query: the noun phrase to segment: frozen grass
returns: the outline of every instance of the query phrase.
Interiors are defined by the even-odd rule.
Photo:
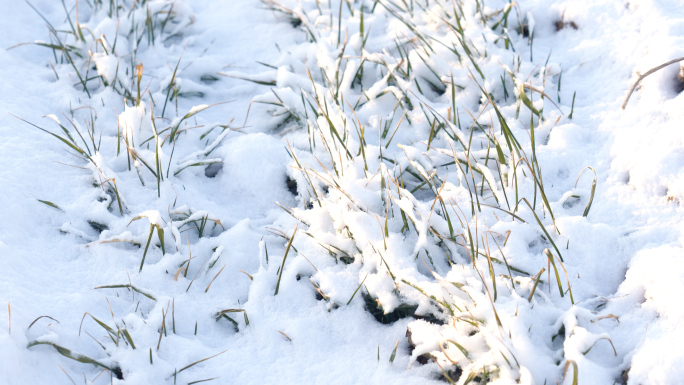
[[[429,353],[441,369],[460,369],[466,382],[518,377],[519,366],[501,352],[501,362],[490,357],[503,344],[512,355],[515,347],[505,334],[496,303],[527,292],[531,304],[544,269],[534,277],[507,261],[504,238],[492,229],[517,220],[537,231],[556,254],[545,248],[549,269],[553,266],[559,297],[564,297],[567,289],[574,304],[568,272],[565,290],[561,282],[558,264],[564,271],[562,254],[555,241],[560,235],[543,181],[542,168],[536,155],[537,136],[567,118],[562,111],[542,89],[555,89],[545,82],[556,74],[548,62],[525,76],[518,70],[525,59],[515,51],[507,28],[514,4],[486,15],[482,4],[402,3],[379,1],[368,7],[349,8],[346,22],[359,24],[359,33],[341,40],[343,26],[338,18],[343,9],[323,9],[321,4],[303,4],[298,7],[267,0],[264,5],[306,27],[311,42],[330,41],[331,64],[290,73],[272,100],[259,100],[279,107],[301,127],[306,127],[309,136],[307,149],[288,149],[294,162],[292,175],[313,214],[297,209],[284,210],[311,229],[306,234],[336,259],[341,255],[354,255],[354,263],[377,265],[377,270],[369,270],[374,289],[362,288],[384,323],[407,315],[430,318],[442,335],[474,327],[481,333],[500,336],[495,344],[471,349],[468,363],[453,361],[448,346]],[[384,13],[405,28],[402,40],[382,51],[368,51],[363,23],[377,18],[376,12]],[[483,38],[502,42],[497,54],[512,59],[513,69],[500,64],[501,77],[489,79],[493,64],[486,53],[494,47],[478,47],[470,36],[486,32]],[[479,289],[459,281],[449,281],[436,272],[453,276],[456,266],[479,280]],[[334,238],[310,222],[319,215],[339,224]],[[290,96],[288,105],[283,95],[297,95],[287,88],[298,77],[309,80],[310,86],[301,90],[301,98]],[[366,234],[359,240],[355,235],[369,232],[360,217],[379,223],[379,237]],[[330,24],[311,29],[316,15],[331,14]],[[376,128],[378,145],[369,145],[365,132],[371,127]],[[477,117],[468,110],[473,101],[479,99]],[[399,153],[389,148],[396,135],[399,139]],[[437,29],[426,22],[427,14],[443,27]],[[527,127],[510,124],[525,115]],[[402,306],[411,310],[387,318]],[[348,49],[348,39],[363,44]],[[545,113],[546,100],[555,109]],[[350,224],[346,218],[352,213],[357,218]],[[503,219],[496,216],[496,211],[508,213]],[[442,60],[452,60],[452,67],[444,66]],[[479,32],[469,34],[465,24]],[[417,270],[407,270],[415,260]],[[319,239],[335,239],[336,245]],[[533,32],[526,44],[533,45]],[[516,116],[506,116],[504,107]],[[378,121],[369,120],[374,116],[384,117]],[[464,299],[456,292],[468,293]],[[508,87],[514,90],[509,100]]]
[[[562,203],[544,175],[545,163],[539,153],[556,127],[568,124],[574,113],[575,94],[569,106],[560,102],[562,73],[549,54],[541,61],[533,61],[534,21],[517,3],[470,1],[262,1],[263,8],[281,16],[306,38],[297,51],[283,52],[280,61],[259,74],[217,71],[205,80],[220,75],[271,88],[251,101],[256,113],[273,118],[260,129],[281,139],[291,160],[286,186],[296,195],[297,207],[279,204],[285,213],[273,225],[269,242],[279,250],[269,258],[266,242],[258,246],[263,257],[253,274],[242,271],[256,288],[267,287],[280,302],[291,298],[278,294],[293,286],[284,281],[306,277],[313,295],[331,312],[355,306],[385,325],[410,317],[408,325],[409,366],[428,366],[431,376],[450,383],[507,383],[558,378],[576,385],[582,366],[570,357],[585,356],[599,339],[610,339],[584,330],[583,339],[593,341],[586,351],[569,342],[555,352],[538,351],[550,364],[540,369],[523,358],[524,348],[543,338],[562,346],[570,336],[558,329],[580,322],[572,312],[579,300],[573,294],[576,270],[568,270],[570,241],[561,231],[557,213],[570,199],[586,208],[580,213],[564,213],[564,218],[589,216],[597,187],[596,170],[589,193],[572,191]],[[226,231],[220,219],[209,212],[177,204],[170,194],[174,185],[198,183],[213,168],[230,167],[221,156],[209,157],[238,128],[224,122],[205,127],[202,136],[193,134],[199,114],[223,101],[207,100],[179,115],[178,99],[197,93],[183,90],[182,64],[185,47],[169,73],[153,74],[141,62],[189,30],[195,20],[187,4],[179,0],[93,1],[90,21],[82,24],[64,1],[65,24],[56,28],[35,8],[48,25],[51,41],[34,43],[51,50],[60,73],[70,67],[83,94],[92,100],[110,90],[124,100],[125,110],[102,123],[94,112],[72,109],[68,128],[53,114],[58,133],[33,123],[35,117],[17,117],[46,134],[77,157],[101,192],[108,211],[131,225],[131,231],[94,222],[99,235],[86,245],[103,248],[124,242],[142,248],[136,279],[143,276],[148,254],[173,266],[166,286],[182,277],[190,280],[182,295],[212,296],[221,302],[224,294],[211,287],[225,269],[229,244],[218,244],[207,254],[194,255],[191,246]],[[116,360],[130,350],[149,350],[149,363],[168,381],[224,352],[176,368],[153,357],[153,347],[134,343],[151,332],[158,334],[155,352],[176,332],[176,300],[134,284],[130,282],[95,286],[155,302],[130,332],[126,325],[139,311],[116,318],[110,308],[114,327],[85,312],[107,334],[95,359],[48,340],[34,339],[28,346],[49,345],[66,358],[105,369],[118,379],[136,374]],[[241,333],[250,326],[247,310],[239,304],[223,310],[203,309],[205,314]],[[125,200],[136,181],[157,204],[136,216]],[[527,321],[561,313],[552,338],[546,327],[540,333]],[[397,340],[388,359],[392,365],[403,353]],[[97,36],[92,31],[102,22],[117,27]],[[62,212],[70,210],[64,203],[38,200]],[[204,290],[200,294],[189,291],[196,280]],[[173,160],[178,147],[183,149],[181,160]],[[150,229],[136,226],[146,218]],[[298,342],[278,329],[289,342]],[[212,381],[214,377],[189,382]]]
[[[150,174],[155,180],[156,196],[160,197],[165,183],[186,168],[220,163],[222,159],[204,160],[230,130],[228,125],[213,125],[222,127],[222,138],[217,138],[212,145],[191,155],[181,163],[173,163],[173,156],[177,143],[189,127],[184,122],[206,109],[216,105],[200,105],[173,119],[164,118],[168,102],[176,101],[181,95],[177,74],[182,54],[167,84],[162,84],[166,94],[162,105],[158,106],[148,85],[143,84],[143,65],[137,56],[184,32],[182,28],[192,24],[193,17],[184,3],[175,1],[97,1],[88,4],[91,8],[90,22],[82,25],[71,12],[78,9],[78,2],[72,10],[62,1],[69,29],[57,29],[29,2],[30,7],[46,22],[52,39],[49,43],[38,42],[34,43],[52,50],[56,66],[69,64],[79,81],[82,90],[89,99],[109,88],[124,99],[125,111],[117,115],[115,123],[117,127],[114,138],[115,148],[102,149],[103,130],[96,129],[97,114],[91,106],[85,130],[77,123],[78,108],[71,111],[71,118],[65,115],[72,128],[62,125],[56,116],[50,115],[62,131],[58,134],[18,117],[17,118],[52,136],[86,164],[81,167],[92,172],[95,185],[103,189],[107,209],[111,211],[114,200],[120,216],[130,218],[128,225],[145,217],[149,222],[149,230],[140,261],[139,272],[143,269],[150,246],[161,248],[162,254],[166,254],[167,230],[174,239],[176,253],[181,245],[181,232],[194,231],[199,239],[209,234],[222,223],[206,211],[197,211],[186,206],[169,208],[167,220],[156,210],[148,210],[137,216],[131,216],[117,183],[116,174],[106,165],[107,154],[115,153],[115,158],[125,157],[129,173],[133,167],[143,188]],[[87,312],[83,317],[90,316],[107,334],[112,347],[95,340],[109,357],[117,349],[129,348],[137,349],[127,328],[119,326],[123,319],[112,316],[115,327],[111,327]],[[44,344],[52,346],[63,356],[83,363],[97,365],[111,372],[114,378],[123,379],[123,373],[118,363],[109,358],[103,361],[86,356],[50,341],[37,339],[29,343],[28,347]],[[142,246],[145,236],[126,232],[117,236],[102,237],[91,245],[124,242]],[[98,286],[94,289],[123,289],[141,294],[156,303],[159,296],[129,283]],[[159,330],[158,350],[163,336],[167,334],[167,317],[170,310],[162,308],[162,325]],[[114,22],[116,29],[105,31],[98,28],[101,34],[96,36],[93,31],[97,23]],[[216,356],[211,356],[188,365],[170,374],[175,378],[180,372]],[[186,277],[193,257],[191,253],[190,258],[181,264],[180,269]],[[101,232],[108,229],[107,225],[90,221],[91,225]],[[61,207],[51,201],[38,201],[62,212]],[[187,287],[188,291],[202,269],[202,263]],[[175,300],[170,319],[175,333]],[[170,122],[166,128],[157,129],[160,120]],[[206,285],[205,294],[222,270]],[[98,75],[90,76],[91,67]],[[219,314],[229,318],[224,314],[233,310],[226,310]],[[209,381],[213,379],[203,379],[191,383]],[[149,364],[153,364],[151,348]],[[143,134],[152,134],[145,141]],[[149,152],[149,143],[155,147]]]
[[[266,8],[288,15],[293,25],[304,25],[312,43],[333,39],[331,63],[313,72],[289,73],[289,79],[299,77],[310,83],[294,99],[287,85],[233,74],[226,74],[273,88],[274,101],[258,100],[281,109],[287,117],[273,129],[282,130],[293,122],[309,134],[310,165],[298,159],[300,150],[288,149],[295,164],[291,177],[298,182],[302,199],[315,215],[329,215],[333,223],[339,220],[329,208],[338,207],[380,223],[381,249],[367,235],[358,240],[354,235],[368,230],[348,224],[335,233],[336,242],[347,246],[332,245],[330,235],[311,228],[304,218],[310,215],[297,208],[285,211],[310,228],[306,234],[338,261],[373,266],[378,259],[382,269],[367,272],[347,304],[363,286],[363,295],[374,302],[384,322],[392,322],[394,309],[407,308],[399,317],[422,315],[440,329],[452,324],[456,333],[463,328],[501,335],[499,341],[510,350],[496,306],[501,286],[513,293],[528,291],[530,303],[541,276],[520,275],[521,269],[504,262],[512,286],[505,285],[503,275],[496,276],[506,258],[496,239],[501,236],[490,230],[493,217],[502,223],[517,219],[540,231],[556,252],[562,267],[563,256],[553,239],[560,234],[542,181],[542,169],[536,156],[535,131],[541,130],[546,121],[563,119],[563,113],[544,113],[544,100],[561,110],[542,89],[552,70],[548,63],[526,78],[517,71],[524,59],[514,51],[507,28],[513,4],[486,16],[482,3],[446,7],[445,3],[400,5],[384,1],[327,9],[318,3],[306,3],[299,11],[277,1],[265,1]],[[94,14],[125,21],[128,41],[134,47],[124,72],[115,47],[119,38],[84,36],[79,22],[74,27],[65,4],[71,32],[59,32],[49,25],[54,41],[46,45],[72,66],[88,98],[99,87],[109,87],[128,100],[127,115],[120,114],[116,150],[123,140],[129,165],[134,165],[141,184],[145,186],[145,169],[155,178],[158,198],[163,186],[187,167],[221,163],[221,159],[189,159],[174,167],[173,158],[183,122],[210,106],[203,104],[172,120],[168,128],[156,129],[155,102],[150,93],[148,106],[141,99],[151,90],[142,88],[143,66],[135,55],[163,40],[166,23],[190,16],[178,12],[174,1],[142,2],[94,5]],[[447,346],[429,354],[442,370],[457,367],[471,379],[520,375],[503,353],[507,368],[489,358],[489,351],[497,346],[469,350],[469,364],[445,358],[456,354]],[[105,174],[93,118],[87,132],[90,145],[72,121],[79,143],[68,129],[60,124],[64,137],[45,130],[89,162],[94,172],[103,175],[114,191],[121,215],[127,215],[115,178]],[[191,221],[202,238],[209,214],[201,218],[188,212],[184,220],[165,220],[153,209],[132,218],[129,223],[148,217],[150,226],[140,264],[141,272],[154,234],[165,254],[165,228],[169,228],[178,249],[182,227]],[[385,13],[407,29],[388,51],[366,51],[370,34],[363,25],[377,18],[376,12]],[[464,24],[480,30],[501,43],[517,68],[502,67],[502,78],[486,79],[492,68],[486,48],[477,46]],[[459,265],[480,279],[479,289],[459,281],[449,282],[440,275]],[[512,129],[499,104],[515,105],[515,118],[528,114],[528,130]],[[164,117],[168,102],[178,98],[177,74],[182,54],[167,84],[160,117]],[[358,21],[357,48],[348,48],[349,36],[342,39],[342,25]],[[287,243],[274,292],[277,296],[289,253],[297,232],[296,228]],[[553,266],[560,297],[565,296],[554,256],[546,249],[549,267]],[[100,75],[85,79],[78,70],[84,65],[89,68],[93,59]],[[244,310],[230,309],[219,312],[216,319],[227,318],[238,330],[238,323],[227,313],[243,311],[246,325],[250,325]],[[330,25],[313,23],[311,12],[330,15]],[[368,144],[367,129],[377,126],[379,145]],[[106,285],[97,288],[129,288],[154,300],[153,296],[132,285]],[[154,136],[143,141],[133,127],[150,127]],[[148,160],[140,147],[153,139],[154,159]],[[384,114],[383,108],[393,106],[383,121],[373,123],[368,112]],[[143,237],[119,236],[104,241],[127,241],[142,245]],[[440,30],[426,25],[422,15],[436,14]],[[113,73],[99,67],[112,54],[117,63]],[[166,331],[167,312],[164,308],[157,350]],[[433,57],[455,60],[453,69],[435,63]],[[320,297],[339,307],[315,282],[311,282]],[[120,334],[94,318],[116,342]],[[432,281],[417,275],[421,263],[433,277]],[[193,255],[178,270],[187,276]],[[477,118],[467,108],[478,98]],[[405,269],[412,259],[418,263],[414,272]],[[509,214],[506,219],[498,220],[495,209]],[[514,90],[509,103],[506,76]],[[396,136],[399,153],[389,148]],[[372,291],[363,284],[367,278],[374,282]],[[205,263],[201,265],[187,287],[187,292]],[[518,140],[519,135],[529,135],[530,142]],[[523,221],[521,216],[534,217],[534,222]],[[390,358],[392,363],[397,352],[397,342]],[[149,108],[149,124],[142,125]],[[525,279],[535,285],[526,290]],[[94,44],[96,51],[83,51]],[[134,346],[125,328],[128,343]],[[498,246],[493,253],[490,242]]]

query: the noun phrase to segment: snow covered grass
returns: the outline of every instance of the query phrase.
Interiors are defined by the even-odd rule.
[[[282,58],[292,64],[288,70],[273,71],[270,77],[278,87],[256,101],[278,107],[270,112],[307,130],[307,141],[289,148],[294,163],[291,175],[308,204],[307,209],[284,208],[294,219],[308,227],[310,255],[319,245],[334,259],[315,264],[314,284],[331,309],[345,302],[344,294],[363,280],[364,306],[384,324],[408,316],[420,319],[407,325],[412,360],[422,364],[435,361],[448,382],[490,381],[498,378],[517,379],[528,374],[516,356],[513,340],[503,324],[517,323],[519,299],[525,297],[532,314],[574,304],[573,291],[559,243],[569,243],[559,229],[545,190],[541,166],[536,155],[537,141],[544,142],[554,127],[571,119],[551,98],[560,99],[558,65],[547,60],[538,66],[527,61],[513,48],[533,45],[534,23],[531,15],[517,18],[519,34],[513,40],[507,27],[514,4],[503,4],[501,10],[486,9],[478,2],[446,8],[437,1],[429,11],[419,3],[401,5],[382,1],[358,8],[322,9],[320,3],[281,3],[268,0],[267,5],[305,27],[311,43]],[[559,297],[536,292],[543,300],[540,304],[533,294],[540,283],[551,288],[551,281],[526,271],[537,257],[553,268]],[[526,233],[537,245],[531,250],[507,244],[512,231]],[[566,194],[576,204],[583,200],[587,217],[596,186],[596,179],[590,192]],[[364,25],[384,24],[398,39],[387,39],[388,34],[365,35]],[[357,272],[344,280],[338,272],[340,261]],[[487,41],[501,41],[500,46],[485,45]],[[398,151],[389,147],[396,136]]]
[[[594,124],[589,102],[576,97],[581,63],[570,67],[568,52],[551,53],[553,44],[568,48],[567,35],[589,29],[590,12],[565,3],[546,9],[536,2],[411,0],[348,1],[271,0],[231,6],[172,0],[84,0],[55,9],[29,6],[47,26],[48,41],[35,41],[54,76],[55,88],[69,95],[39,124],[39,115],[10,111],[26,127],[52,140],[46,147],[65,158],[78,185],[73,196],[59,192],[35,198],[59,230],[44,239],[69,246],[63,274],[75,274],[77,299],[69,310],[51,308],[61,314],[21,314],[29,328],[10,327],[10,313],[30,300],[8,302],[8,337],[0,342],[9,350],[51,358],[72,383],[80,370],[86,383],[194,383],[232,378],[246,382],[374,383],[382,380],[403,383],[613,383],[634,376],[642,382],[658,364],[647,357],[666,340],[639,341],[624,337],[639,326],[641,290],[656,298],[651,306],[671,315],[674,300],[647,259],[658,252],[642,248],[624,277],[633,240],[621,240],[636,231],[591,220],[620,216],[601,184],[620,190],[603,158],[587,156],[593,135],[580,128]],[[206,20],[223,15],[213,6],[244,13],[246,23],[264,18],[282,33],[264,37],[280,46],[269,59],[211,54],[218,29]],[[660,245],[672,267],[678,264],[679,249]],[[261,72],[225,62],[232,59],[258,63]],[[636,328],[624,328],[619,320],[623,314]],[[676,317],[657,327],[676,329]],[[230,45],[256,37],[226,38]],[[655,381],[668,384],[666,373]]]
[[[189,8],[183,1],[97,2],[90,4],[89,23],[81,24],[78,20],[78,3],[75,3],[75,23],[71,19],[71,11],[63,4],[70,30],[55,29],[36,7],[29,5],[47,24],[52,41],[34,43],[52,50],[56,64],[69,64],[71,72],[63,66],[55,66],[55,77],[77,77],[82,90],[89,99],[100,96],[102,109],[87,106],[70,109],[70,116],[64,116],[72,128],[62,124],[57,116],[49,115],[62,132],[55,133],[20,117],[16,117],[52,136],[84,163],[76,166],[92,172],[93,185],[102,190],[94,204],[99,207],[96,218],[82,218],[100,235],[95,237],[66,223],[59,231],[73,234],[89,242],[86,247],[116,243],[130,243],[139,247],[145,244],[139,267],[141,273],[154,235],[156,239],[154,248],[161,248],[162,258],[166,251],[165,229],[169,230],[177,254],[181,246],[181,232],[194,231],[198,240],[223,227],[219,220],[206,211],[197,211],[187,206],[168,208],[166,221],[156,209],[149,209],[136,216],[131,215],[132,208],[125,199],[130,178],[118,176],[135,168],[137,179],[145,192],[150,193],[150,173],[153,178],[157,197],[161,197],[162,184],[167,183],[172,167],[174,176],[189,167],[220,163],[221,159],[204,159],[232,131],[228,124],[214,124],[200,139],[218,128],[220,132],[211,145],[189,155],[181,162],[172,163],[177,143],[188,130],[202,126],[189,127],[186,120],[216,104],[194,106],[186,113],[171,120],[164,117],[168,102],[189,95],[181,91],[180,80],[177,76],[179,60],[170,77],[161,73],[150,76],[157,82],[158,93],[153,95],[148,85],[143,85],[143,63],[149,54],[154,55],[155,44],[164,44],[182,34],[185,28],[194,21]],[[86,312],[83,316],[81,327],[87,316],[106,332],[109,342],[94,341],[107,352],[116,352],[120,349],[137,349],[124,317],[116,318],[109,305],[114,327]],[[59,344],[55,336],[41,336],[29,341],[28,347],[45,344],[53,347],[61,355],[83,363],[92,364],[108,370],[113,377],[121,380],[125,377],[120,363],[111,356],[104,360],[95,359]],[[105,117],[106,130],[96,128],[99,112],[111,107],[104,101],[116,98],[115,94],[124,99],[124,111],[116,114],[113,123],[110,116]],[[159,301],[158,295],[132,284],[128,275],[128,284],[99,285],[93,289],[124,289],[131,291],[134,304],[136,292],[154,302]],[[176,334],[175,299],[160,309],[162,315],[157,350],[167,333],[166,320],[171,305],[172,332]],[[145,243],[144,235],[129,231],[120,232],[122,220],[128,220],[126,227],[143,218],[149,220],[149,234]],[[178,280],[180,273],[186,278],[193,258],[191,250],[188,258],[180,263],[172,280]],[[221,254],[220,249],[206,270],[197,269],[187,288],[186,293],[201,270],[207,274]],[[139,300],[129,316],[134,318],[133,329],[141,328],[140,321],[146,324],[145,320],[134,315],[140,304]],[[195,362],[166,374],[174,376],[209,358]],[[53,202],[39,201],[66,213],[80,208],[63,208]],[[168,122],[168,127],[157,131],[157,121]],[[217,314],[237,324],[227,315],[232,309]],[[222,268],[207,285],[205,294],[220,273]],[[85,129],[78,122],[86,112]],[[149,349],[149,363],[153,364],[153,352]],[[161,107],[160,116],[153,114]],[[149,107],[143,102],[146,97],[149,101]],[[163,102],[158,108],[155,99]],[[170,147],[168,156],[163,150]]]

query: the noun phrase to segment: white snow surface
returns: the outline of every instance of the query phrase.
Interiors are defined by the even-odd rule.
[[[77,1],[36,0],[4,4],[0,19],[0,384],[165,384],[194,382],[260,384],[490,383],[503,384],[679,384],[684,375],[684,224],[684,97],[679,62],[643,79],[623,111],[620,106],[639,73],[684,55],[684,2],[677,0],[527,0],[401,1],[233,0]],[[70,56],[30,42],[58,43],[46,23],[69,48]],[[34,126],[73,140],[76,149]],[[394,319],[409,307],[411,316]]]

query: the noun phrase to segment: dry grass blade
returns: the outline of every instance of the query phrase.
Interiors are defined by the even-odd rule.
[[[594,172],[594,178],[592,184],[591,192],[589,201],[584,211],[583,216],[587,217],[593,201],[597,184],[597,174],[595,170],[591,167],[588,166],[583,169],[578,176],[578,177],[575,184],[575,189],[584,170],[589,169]]]
[[[587,350],[583,352],[583,356],[584,355],[588,354],[590,350],[594,347],[597,342],[601,340],[606,340],[610,343],[615,355],[616,356],[617,356],[617,352],[614,345],[609,337],[600,337],[602,338],[598,338]]]
[[[226,266],[224,263],[224,265],[220,270],[210,282],[205,290],[205,294],[209,290],[211,286],[214,281],[221,273],[225,267]]]
[[[130,334],[127,329],[122,329],[121,331],[124,336],[132,348],[132,349],[136,349],[135,345]]]
[[[61,365],[58,365],[60,368],[64,373],[71,381],[74,385],[76,385],[76,383],[66,371]]]
[[[141,271],[144,265],[145,260],[148,249],[150,244],[154,229],[154,225],[151,224],[148,238],[143,255],[140,266],[139,271]]]
[[[83,363],[96,365],[111,371],[114,369],[99,361],[84,355],[74,352],[69,349],[56,344],[51,342],[43,341],[33,341],[28,344],[28,348],[38,345],[48,345],[54,348],[62,355],[73,360]]]
[[[565,379],[569,367],[572,363],[573,369],[573,376],[572,385],[578,385],[578,366],[576,362],[572,360],[568,360],[566,363],[563,374],[563,379]]]
[[[564,262],[564,261],[560,252],[553,239],[548,232],[544,226],[534,210],[527,199],[522,197],[521,201],[524,201],[527,205],[535,218],[539,226],[542,230],[546,236],[549,241],[552,245],[556,251],[561,261]]]
[[[158,236],[161,246],[163,254],[165,254],[164,235],[164,230],[159,224],[155,222],[156,218],[151,218],[147,212],[139,215],[131,219],[129,224],[137,220],[144,218],[148,218],[150,221],[150,227],[148,239],[146,244],[141,263],[139,271],[143,268],[146,256],[155,228],[156,228]]]
[[[281,331],[278,331],[279,333],[285,337],[288,341],[292,342],[292,340],[288,335]]]
[[[528,298],[528,302],[530,302],[531,304],[532,299],[537,287],[541,277],[541,275],[547,270],[544,268],[543,267],[535,277],[534,280],[534,284]]]
[[[174,176],[177,176],[180,172],[189,167],[201,166],[205,166],[218,163],[223,163],[222,159],[218,159],[200,160],[194,162],[190,162],[184,165],[176,171],[174,172]]]
[[[554,257],[550,250],[547,248],[543,251],[546,256],[547,256],[549,265],[553,267],[558,287],[560,294],[561,297],[564,297],[564,294],[561,281],[560,276],[555,263]],[[549,289],[550,291],[550,286]]]
[[[288,242],[284,255],[280,269],[276,287],[274,294],[275,295],[277,295],[279,291],[279,287],[281,280],[284,268],[285,262],[291,247],[298,228],[298,223],[293,233]]]
[[[105,285],[96,287],[93,289],[120,288],[128,288],[139,293],[152,300],[157,301],[157,299],[151,294],[130,284],[117,284],[113,285]]]
[[[14,117],[51,135],[64,143],[79,154],[84,158],[95,164],[95,163],[90,157],[88,153],[77,145],[75,141],[71,141],[49,131],[43,128],[24,119],[18,117],[10,113],[10,115]]]
[[[83,315],[81,323],[79,327],[79,336],[81,331],[82,325],[86,316],[88,315],[95,321],[111,335],[116,335],[116,332],[110,327],[103,322],[98,319],[91,314],[87,312]]]
[[[268,81],[251,78],[245,75],[241,76],[240,76],[236,74],[229,74],[218,72],[218,75],[236,79],[243,80],[255,83],[256,84],[268,86],[276,86],[276,83],[277,84],[275,80]]]
[[[466,350],[463,346],[452,340],[447,340],[447,342],[452,344],[458,348],[469,361],[471,361],[470,355],[467,349]]]
[[[219,312],[216,316],[217,316],[217,320],[222,316],[226,317],[227,318],[237,326],[236,322],[230,318],[225,315],[228,313],[243,313],[244,318],[246,326],[249,326],[250,323],[245,309],[227,309]]]
[[[625,109],[629,99],[636,88],[643,79],[653,73],[672,64],[679,62],[684,60],[684,57],[682,57],[665,63],[651,69],[642,75],[640,73],[637,81],[633,85],[627,95],[621,107],[623,110]]]
[[[187,43],[186,45],[183,49],[175,67],[170,81],[168,86],[165,100],[162,113],[162,116],[164,116],[165,109],[171,93],[171,89],[172,89],[175,83],[175,80],[178,68],[184,52],[187,47]]]
[[[423,295],[428,298],[434,301],[438,304],[445,308],[453,317],[455,314],[452,308],[447,302],[443,300],[439,300],[438,298],[433,295],[429,294],[415,284],[413,284],[406,280],[402,279],[401,282],[415,289]],[[427,266],[427,265],[423,259],[423,263]]]
[[[395,344],[395,346],[393,350],[389,359],[389,362],[392,364],[396,356],[399,340],[397,340]]]
[[[548,99],[548,101],[552,103],[559,111],[562,115],[564,113],[563,112],[557,104],[545,93],[543,91],[536,88],[528,84],[523,84],[522,87],[526,88],[539,93]],[[524,94],[524,92],[521,92],[521,98]],[[527,98],[526,94],[523,98]]]
[[[45,315],[44,315],[37,318],[28,326],[27,330],[31,328],[37,321],[43,318],[48,318],[58,323],[60,323],[58,320],[52,317]]]
[[[177,371],[177,373],[179,373],[195,365],[208,360],[222,354],[226,352],[228,350],[225,350],[221,352],[212,356],[199,360],[188,365]]]
[[[347,305],[349,305],[358,291],[361,287],[365,281],[368,275],[366,273],[366,275],[362,281],[354,292],[353,294],[347,303]]]
[[[188,385],[196,384],[198,383],[205,382],[217,379],[218,377],[213,377],[215,378],[211,378],[200,380],[189,382]]]
[[[63,211],[60,207],[53,203],[52,202],[38,199],[36,199],[40,202],[44,204],[54,208],[60,211]]]
[[[195,275],[193,277],[186,290],[186,292],[188,292],[192,284],[199,273],[202,269],[204,265],[206,262],[206,260],[205,260],[197,271]]]
[[[162,323],[159,330],[160,330],[159,338],[158,341],[157,350],[159,350],[161,341],[165,331],[165,318],[167,314],[162,307],[161,312],[162,310]]]

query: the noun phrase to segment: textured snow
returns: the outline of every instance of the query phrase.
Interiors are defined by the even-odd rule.
[[[466,383],[468,374],[496,368],[492,383],[571,384],[575,362],[580,384],[678,384],[684,374],[684,313],[681,298],[684,288],[684,133],[684,101],[677,63],[644,79],[624,111],[619,108],[639,73],[684,54],[684,5],[681,1],[523,0],[512,6],[508,32],[516,52],[506,49],[496,33],[479,21],[477,1],[462,1],[467,42],[482,51],[478,61],[487,80],[483,81],[466,57],[461,65],[449,50],[453,33],[442,25],[439,1],[415,1],[413,21],[442,43],[429,58],[408,43],[415,82],[392,75],[405,68],[394,44],[412,39],[412,32],[380,4],[372,14],[373,0],[347,3],[285,0],[281,2],[301,16],[301,25],[264,8],[261,1],[175,1],[176,19],[152,47],[143,31],[130,36],[131,17],[111,18],[80,0],[77,15],[90,45],[75,43],[87,54],[78,70],[131,89],[129,101],[97,80],[89,81],[89,99],[69,62],[58,62],[49,48],[16,43],[51,39],[44,21],[24,2],[8,4],[0,19],[0,257],[0,384],[70,384],[85,376],[87,383],[150,384],[184,383],[218,377],[209,383],[436,383],[443,383],[440,367],[465,369],[457,384]],[[567,275],[558,265],[562,297],[544,249],[557,253],[522,202],[515,211],[526,223],[484,206],[478,217],[470,217],[471,175],[462,162],[496,156],[486,142],[466,157],[455,144],[468,142],[472,125],[490,126],[505,147],[497,116],[469,75],[501,100],[505,80],[509,96],[499,107],[527,154],[531,154],[530,120],[535,124],[536,154],[555,222],[536,194],[536,213],[562,254]],[[434,233],[449,234],[444,210],[455,227],[468,226],[488,243],[491,255],[527,273],[511,272],[496,263],[492,282],[486,257],[472,262],[462,247],[447,261]],[[408,317],[384,326],[368,313],[364,295],[379,303],[386,314],[405,304],[417,305],[417,315],[433,315],[445,324]],[[9,115],[10,113],[62,136],[62,124],[94,148],[88,163],[57,139]],[[98,367],[68,359],[49,345],[27,346],[34,341],[51,342],[122,369],[123,381]],[[492,186],[485,204],[513,204],[514,188],[501,189],[496,169],[474,164]],[[59,1],[37,0],[30,2],[59,30],[71,30]],[[445,117],[458,113],[462,130],[449,121],[427,146],[430,129],[421,102]],[[135,48],[143,69],[141,103],[136,106],[130,55]],[[537,89],[531,104],[545,116],[542,122],[524,105],[516,113],[515,97],[525,93],[524,85]],[[409,168],[422,176],[439,178],[440,186],[418,186],[413,175],[403,174],[407,187],[394,186],[393,179]],[[136,350],[121,338],[116,345],[93,317],[113,328],[130,331]],[[169,7],[171,1],[156,0],[135,11],[135,21]],[[168,85],[180,56],[176,85],[182,95],[165,103]],[[143,271],[137,272],[152,224],[166,231],[152,236]],[[484,0],[486,15],[508,8],[507,0]],[[594,176],[587,167],[595,168],[598,184],[588,217],[583,216]],[[537,193],[527,174],[520,177],[520,198]],[[413,287],[461,309],[453,316]],[[206,178],[203,165],[220,162],[223,166],[213,178]],[[360,3],[364,3],[366,46],[359,32]],[[403,119],[397,100],[408,100],[415,108]],[[337,85],[345,100],[341,108],[329,103]],[[279,103],[310,120],[282,122],[289,112]],[[332,132],[330,122],[345,138],[350,160]],[[364,64],[364,94],[354,78],[363,60]],[[357,156],[361,143],[356,120],[365,130],[365,153]],[[454,102],[460,111],[452,111],[451,80],[460,87]],[[541,268],[546,269],[531,301],[527,300]],[[344,61],[338,85],[320,74],[334,74]],[[533,41],[513,30],[525,21]],[[227,313],[237,324],[216,316],[228,308],[246,311]],[[432,90],[428,82],[447,86],[444,94]],[[404,231],[399,208],[406,213],[410,231]],[[173,372],[223,351],[177,375]],[[462,167],[440,167],[458,157]],[[88,138],[92,110],[96,136]],[[130,285],[140,290],[100,287],[109,285]],[[288,188],[288,180],[297,181],[296,197]],[[281,270],[287,241],[295,237]],[[478,329],[463,321],[486,320]],[[169,135],[175,126],[181,132],[173,143]],[[271,88],[244,79],[277,83]],[[512,182],[510,162],[502,170]],[[337,33],[348,47],[341,53]],[[336,30],[341,8],[343,31]],[[306,27],[320,39],[312,43]],[[397,341],[396,358],[388,362]],[[354,257],[349,265],[339,257]]]

